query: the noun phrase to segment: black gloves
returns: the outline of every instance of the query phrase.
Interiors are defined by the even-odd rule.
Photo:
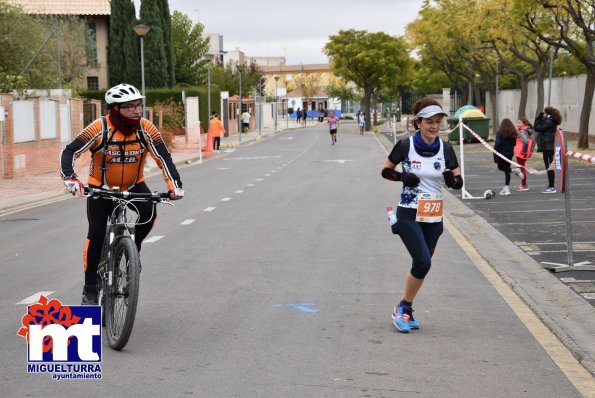
[[[402,180],[404,186],[411,187],[413,188],[418,186],[420,182],[420,180],[418,176],[413,173],[411,173],[403,172],[401,176],[401,182]]]
[[[450,188],[456,189],[460,189],[463,185],[463,181],[461,176],[460,175],[456,176],[454,176],[454,174],[451,170],[447,170],[442,173],[446,186]]]
[[[388,180],[393,181],[400,181],[401,179],[401,173],[400,173],[393,169],[389,168],[384,168],[381,173],[382,177]]]

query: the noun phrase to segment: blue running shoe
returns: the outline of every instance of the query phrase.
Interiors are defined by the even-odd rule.
[[[410,324],[409,326],[410,315],[406,312],[404,304],[400,304],[394,308],[393,312],[392,317],[394,321],[394,324],[399,331],[405,333],[410,333]]]
[[[413,310],[412,307],[401,304],[399,306],[395,307],[393,311],[392,317],[395,321],[395,325],[399,330],[403,331],[397,323],[397,310],[403,308],[403,315],[400,315],[403,323],[406,315],[408,318],[408,323],[409,329],[416,330],[420,328],[419,322],[415,320],[412,314]]]

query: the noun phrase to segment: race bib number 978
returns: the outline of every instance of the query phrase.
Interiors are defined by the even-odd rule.
[[[416,216],[416,222],[425,222],[430,223],[441,222],[443,217],[443,211],[444,203],[443,198],[441,194],[434,194],[420,193],[418,196],[418,204]]]

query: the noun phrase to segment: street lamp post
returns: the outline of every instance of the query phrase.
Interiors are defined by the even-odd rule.
[[[278,109],[278,86],[277,88],[278,81],[280,77],[279,75],[274,75],[275,83],[275,120],[274,118],[275,125],[274,130],[276,133],[277,129],[277,125]]]
[[[141,82],[142,86],[141,86],[143,98],[142,99],[143,110],[142,112],[144,117],[146,118],[146,104],[145,87],[144,64],[144,37],[149,33],[150,27],[143,24],[140,24],[133,27],[135,32],[140,38],[141,63]]]
[[[242,128],[242,122],[241,118],[242,112],[242,66],[238,64],[237,68],[239,75],[239,99],[238,120],[238,141],[241,142]]]
[[[211,114],[211,63],[213,58],[213,54],[205,54],[204,56],[207,61],[208,61],[207,66],[207,110],[208,110],[207,114],[207,118],[210,118]]]

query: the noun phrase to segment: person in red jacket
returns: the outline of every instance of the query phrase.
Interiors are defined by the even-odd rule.
[[[83,185],[74,171],[75,160],[86,151],[91,152],[91,161],[87,183],[90,187],[110,189],[117,187],[120,191],[141,192],[151,193],[144,180],[143,172],[147,154],[151,155],[161,169],[172,200],[182,199],[184,195],[180,176],[159,131],[149,120],[142,118],[142,95],[134,86],[127,84],[120,84],[111,88],[106,92],[105,99],[108,106],[108,116],[103,116],[89,124],[75,139],[64,148],[61,155],[61,175],[67,190],[77,197],[83,197]],[[82,305],[97,305],[97,291],[96,287],[97,267],[100,259],[104,236],[108,218],[114,207],[113,202],[107,199],[88,198],[87,203],[88,232],[83,255],[85,282],[83,290]],[[139,251],[143,240],[147,237],[156,219],[155,205],[149,202],[137,202],[139,222],[136,228],[135,242]]]

